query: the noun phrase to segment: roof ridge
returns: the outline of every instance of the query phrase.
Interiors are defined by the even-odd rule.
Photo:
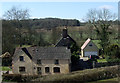
[[[81,49],[84,49],[91,40],[92,39],[88,38],[81,47]]]

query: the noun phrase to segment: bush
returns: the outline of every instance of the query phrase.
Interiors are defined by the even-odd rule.
[[[83,82],[87,82],[100,80],[112,78],[119,76],[117,75],[120,74],[120,66],[111,66],[109,67],[98,68],[92,69],[87,69],[82,71],[78,71],[72,72],[68,74],[63,74],[51,75],[40,77],[42,76],[33,75],[35,76],[30,75],[26,75],[12,74],[4,74],[3,77],[3,81],[7,80],[11,81],[24,82],[34,81],[38,82],[36,81],[43,83],[68,83],[79,82],[81,81],[83,83]]]
[[[3,74],[2,78],[3,76],[3,81],[14,81],[21,82],[22,80],[21,79],[21,75],[19,74]]]
[[[41,76],[35,75],[28,75],[14,74],[3,74],[2,78],[3,76],[3,81],[8,81],[21,82],[31,81],[31,80],[39,77]]]
[[[106,46],[105,53],[108,57],[109,56],[110,59],[114,59],[119,58],[120,60],[120,49],[119,45],[115,44],[113,44],[111,45],[107,47]]]
[[[120,66],[110,66],[112,67],[97,68],[93,69],[89,69],[81,71],[76,71],[69,74],[64,74],[60,75],[62,74],[59,75],[47,76],[43,79],[39,79],[39,81],[44,82],[44,81],[48,82],[48,81],[52,83],[68,83],[79,82],[83,82],[81,83],[86,82],[95,81],[100,80],[112,78],[117,77],[120,72],[119,68]]]
[[[114,62],[119,63],[120,61],[120,59],[109,59],[106,61],[110,62]]]

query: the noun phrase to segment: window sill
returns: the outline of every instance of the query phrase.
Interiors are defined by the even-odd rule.
[[[56,64],[54,65],[58,65],[60,64]]]
[[[45,72],[46,74],[50,74],[50,72]]]
[[[26,62],[24,61],[19,61],[22,62]]]
[[[22,72],[18,72],[21,73],[27,73],[24,71],[20,71]]]
[[[55,74],[59,74],[61,72],[54,72]]]

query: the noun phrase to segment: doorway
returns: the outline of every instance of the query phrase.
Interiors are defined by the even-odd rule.
[[[37,73],[38,75],[42,74],[41,67],[37,67]]]

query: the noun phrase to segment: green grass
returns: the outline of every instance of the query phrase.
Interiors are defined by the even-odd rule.
[[[97,61],[98,63],[107,62],[106,59],[97,59]]]
[[[101,80],[98,80],[103,82],[104,81],[118,81],[118,78],[113,78],[109,79]]]
[[[22,45],[22,47],[31,47],[31,45]]]
[[[6,66],[2,66],[2,71],[12,71],[12,69],[10,69],[10,68]],[[1,66],[0,68],[1,70]]]
[[[118,82],[118,78],[112,78],[110,79],[100,80],[92,82],[86,82],[89,83],[117,83]]]

